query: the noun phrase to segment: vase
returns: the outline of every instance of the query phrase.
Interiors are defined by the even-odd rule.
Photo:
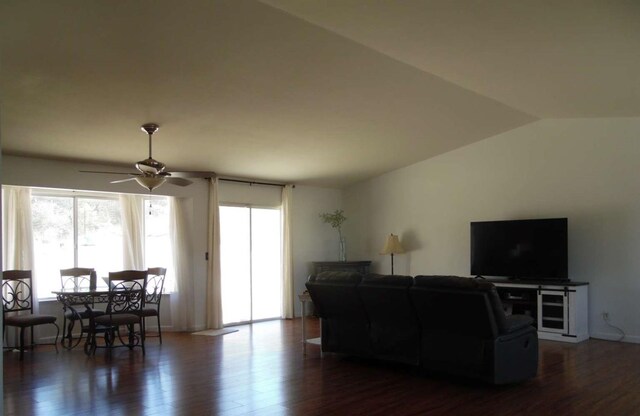
[[[346,261],[346,240],[344,237],[340,237],[339,242],[339,261]]]

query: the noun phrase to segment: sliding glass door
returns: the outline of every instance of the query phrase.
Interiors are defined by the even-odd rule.
[[[280,209],[238,206],[220,206],[221,264],[223,318],[224,324],[254,321],[281,317],[281,296],[282,274]]]

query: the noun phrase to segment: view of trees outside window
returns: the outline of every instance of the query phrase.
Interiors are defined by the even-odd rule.
[[[37,298],[53,298],[52,291],[60,289],[60,269],[76,267],[87,267],[96,269],[98,278],[97,285],[106,289],[106,284],[102,278],[106,278],[110,272],[123,270],[123,236],[119,201],[116,196],[106,197],[44,195],[36,193],[32,197],[32,226],[34,242],[34,275],[37,280]],[[165,292],[173,291],[174,285],[173,259],[169,226],[170,216],[169,198],[165,197],[145,198],[144,209],[145,261],[147,267],[167,267],[167,277],[165,281]]]
[[[33,196],[32,201],[32,225],[34,244],[34,276],[37,280],[37,298],[54,297],[51,291],[59,289],[61,285],[60,274],[60,269],[74,267],[74,229],[73,198],[57,197],[47,197]]]
[[[122,270],[123,266],[123,240],[119,201],[115,199],[97,199],[77,198],[77,230],[78,236],[77,267],[90,267],[95,269],[98,277],[97,285],[107,287],[102,277],[108,277],[108,272]]]
[[[167,268],[167,274],[165,278],[164,291],[169,292],[174,291],[174,282],[173,259],[170,231],[170,206],[168,198],[149,198],[144,200],[145,244],[145,261],[147,267],[162,267]]]
[[[122,231],[118,201],[114,199],[81,198],[33,195],[32,200],[32,224],[34,244],[35,275],[37,279],[37,297],[42,298],[53,297],[52,291],[60,288],[60,269],[76,267],[87,267],[96,269],[98,277],[107,276],[109,271],[122,269]],[[101,278],[97,284],[106,286]],[[75,244],[77,232],[77,251]]]

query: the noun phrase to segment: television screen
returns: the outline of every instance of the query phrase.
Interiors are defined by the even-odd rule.
[[[471,222],[471,274],[479,276],[504,276],[516,279],[568,279],[568,243],[567,218],[550,219],[475,222]]]

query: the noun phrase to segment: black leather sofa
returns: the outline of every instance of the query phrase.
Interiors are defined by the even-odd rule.
[[[495,384],[515,383],[536,376],[538,361],[538,346],[537,333],[530,317],[517,315],[505,316],[501,303],[494,286],[487,281],[451,276],[401,276],[363,275],[347,272],[324,272],[310,278],[306,285],[315,306],[316,313],[322,320],[322,351],[346,354],[416,365],[425,370],[478,379]]]
[[[367,318],[369,322],[368,333],[373,357],[379,359],[417,365],[419,360],[420,325],[411,303],[408,289],[413,285],[413,279],[409,276],[391,276],[369,275],[363,278],[357,289]]]

